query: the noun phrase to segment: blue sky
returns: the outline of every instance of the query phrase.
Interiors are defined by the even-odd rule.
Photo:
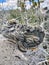
[[[0,0],[0,3],[6,2],[6,0]],[[38,2],[38,0],[33,0],[36,2]]]
[[[6,0],[0,0],[0,3],[6,2]]]
[[[34,2],[38,2],[38,0],[34,0]]]

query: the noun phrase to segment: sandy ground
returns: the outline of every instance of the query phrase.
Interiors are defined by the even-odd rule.
[[[3,35],[0,34],[0,65],[36,65],[36,64],[32,64],[33,63],[33,61],[38,61],[36,63],[40,61],[40,59],[43,59],[44,60],[44,58],[42,58],[43,57],[45,56],[44,52],[40,50],[37,50],[35,53],[32,53],[32,52],[31,53],[26,53],[27,55],[24,55],[24,53],[21,52],[18,50],[17,45],[13,43],[11,43],[11,42],[7,41],[7,39],[3,37]],[[39,56],[41,56],[41,58],[38,58]],[[30,56],[30,54],[33,54]],[[44,55],[42,56],[42,55]],[[48,64],[49,65],[49,63]],[[30,52],[30,51],[29,51]],[[37,52],[38,52],[38,53]],[[36,57],[35,57],[36,56]],[[29,59],[30,59],[30,60]],[[31,62],[31,63],[30,62]],[[38,64],[37,64],[38,65]]]
[[[9,43],[6,38],[3,37],[0,33],[0,65],[26,65],[26,64],[22,63],[23,61],[22,60],[18,59],[18,57],[17,57],[19,55],[21,57],[21,59],[23,59],[24,57],[23,54],[17,49],[16,44],[13,44],[13,43]],[[24,60],[26,60],[26,58]],[[17,50],[16,49],[17,49]],[[21,56],[22,56],[22,57]],[[20,62],[19,62],[20,61]],[[22,64],[21,63],[22,63]]]

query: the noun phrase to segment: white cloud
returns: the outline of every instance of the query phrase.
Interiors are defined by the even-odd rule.
[[[8,9],[6,10],[11,9],[16,9],[17,7],[17,0],[7,0],[7,1],[2,4],[3,5],[0,4],[3,10],[4,9]]]
[[[29,1],[25,1],[26,9],[25,7],[26,10],[30,9],[33,4],[31,4],[33,3]]]

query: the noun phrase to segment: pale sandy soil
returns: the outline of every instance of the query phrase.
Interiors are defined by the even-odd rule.
[[[37,63],[41,61],[42,60],[40,59],[45,60],[44,58],[45,54],[46,53],[41,50],[38,50],[34,52],[36,53],[28,51],[25,56],[25,53],[20,52],[18,49],[16,44],[12,43],[11,43],[8,41],[6,40],[8,39],[4,38],[0,33],[0,65],[37,65],[35,64],[39,65]],[[42,56],[41,57],[41,58],[38,57]],[[33,63],[35,62],[36,64]],[[49,65],[49,63],[47,64]],[[41,65],[42,65],[42,64],[41,63]]]
[[[17,49],[16,44],[14,44],[12,43],[11,45],[2,35],[0,35],[0,65],[26,65],[26,64],[22,63],[23,61],[19,59],[18,59],[18,57],[15,57],[19,55],[21,57],[22,60],[24,58],[24,56],[21,57],[21,55],[24,55]],[[26,60],[26,58],[24,60]],[[17,50],[16,49],[17,49]],[[19,61],[20,61],[20,62]],[[22,63],[22,64],[21,63]]]

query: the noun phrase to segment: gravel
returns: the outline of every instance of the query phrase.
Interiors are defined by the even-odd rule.
[[[46,60],[44,52],[39,49],[35,51],[27,50],[27,52],[25,53],[20,52],[17,47],[17,45],[6,40],[8,39],[4,38],[0,33],[0,65],[38,65],[39,62]]]

